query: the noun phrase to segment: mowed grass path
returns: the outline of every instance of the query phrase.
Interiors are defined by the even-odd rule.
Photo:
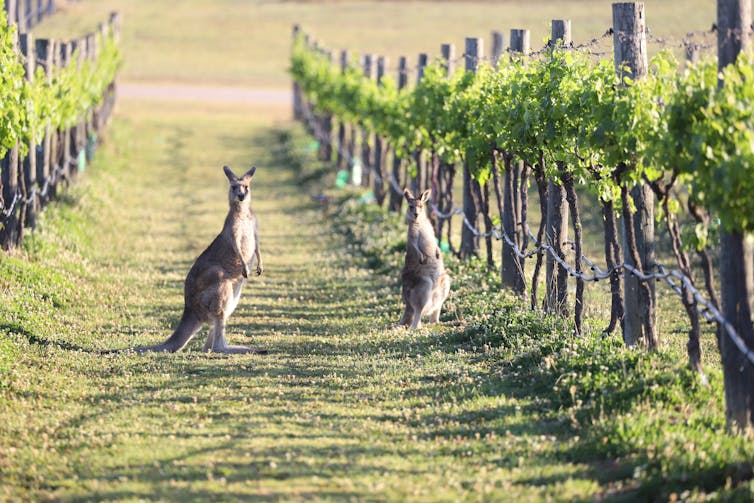
[[[3,258],[4,278],[16,268],[27,276],[14,284],[1,284],[3,328],[13,342],[12,359],[0,362],[0,499],[233,499],[250,496],[274,499],[352,497],[402,498],[421,496],[434,499],[521,494],[589,494],[597,488],[588,468],[566,464],[517,468],[527,462],[516,456],[555,448],[548,424],[532,424],[531,402],[507,396],[505,381],[490,368],[495,362],[457,348],[452,324],[416,333],[391,328],[400,313],[395,278],[377,276],[351,259],[292,169],[284,164],[275,129],[288,111],[216,106],[210,108],[122,101],[106,146],[64,203],[46,213],[40,231],[29,240],[29,258]],[[182,309],[182,280],[193,260],[220,229],[226,210],[226,185],[220,161],[241,170],[254,162],[258,167],[252,194],[258,216],[265,275],[251,280],[228,330],[230,342],[264,346],[270,355],[223,356],[201,353],[202,334],[182,354],[100,355],[93,350],[157,342],[168,336]]]

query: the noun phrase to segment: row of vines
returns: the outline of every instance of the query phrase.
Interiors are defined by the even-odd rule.
[[[626,343],[657,348],[654,306],[656,280],[665,279],[679,295],[690,321],[688,346],[689,364],[702,375],[700,337],[703,319],[719,322],[718,337],[726,373],[726,390],[733,381],[744,391],[737,405],[728,400],[729,418],[742,427],[754,422],[754,336],[748,297],[735,305],[748,308],[739,320],[725,319],[715,284],[714,258],[720,251],[713,234],[747,236],[754,231],[754,55],[744,52],[733,63],[719,70],[717,61],[708,57],[681,65],[669,50],[659,53],[644,68],[631,62],[595,57],[559,39],[535,55],[523,54],[515,47],[489,65],[467,40],[466,71],[452,73],[452,59],[440,58],[421,69],[416,86],[406,87],[405,60],[396,80],[379,68],[376,80],[344,54],[338,67],[330,55],[296,28],[290,67],[303,116],[324,145],[337,144],[339,160],[356,160],[355,143],[360,135],[365,169],[361,182],[369,185],[372,174],[376,201],[400,212],[400,197],[390,193],[403,186],[432,189],[433,215],[437,236],[462,257],[478,255],[479,237],[485,238],[488,262],[493,268],[492,237],[502,237],[502,283],[539,307],[539,279],[545,258],[553,263],[547,268],[544,309],[564,314],[567,274],[575,276],[574,331],[582,335],[584,281],[610,280],[612,310],[605,334],[621,327]],[[604,228],[604,270],[584,256],[578,194],[584,190],[600,203]],[[656,263],[641,235],[643,225],[654,225],[654,211],[669,236],[677,269],[671,273]],[[565,242],[553,238],[553,206],[548,203],[555,195],[562,200],[573,226],[573,264],[566,264]],[[530,228],[527,219],[529,185],[536,185],[542,218],[539,228]],[[465,225],[460,250],[452,246],[447,216],[462,214]],[[453,190],[456,171],[463,171],[463,211],[454,204]],[[611,33],[617,44],[644,34],[628,32],[614,27]],[[645,301],[639,311],[624,301],[629,289]],[[735,340],[734,368],[727,372],[725,344],[730,347]],[[533,275],[525,276],[524,257],[535,260]],[[387,165],[388,151],[393,151],[393,170]],[[704,282],[704,295],[696,289],[695,280]],[[340,124],[336,142],[332,119]],[[701,274],[691,270],[694,262],[701,264]],[[638,327],[625,326],[633,316]],[[752,270],[741,270],[738,275],[751,276]],[[745,412],[733,415],[731,406]],[[483,221],[486,232],[476,230]]]
[[[0,101],[3,105],[0,115],[0,155],[2,159],[0,193],[0,242],[5,249],[20,244],[25,227],[33,226],[37,211],[53,198],[60,184],[70,180],[90,160],[101,129],[105,126],[115,100],[115,77],[122,60],[118,45],[120,16],[113,13],[108,24],[101,24],[98,32],[69,42],[44,39],[34,40],[32,33],[19,34],[15,25],[8,24],[5,12],[0,12]]]

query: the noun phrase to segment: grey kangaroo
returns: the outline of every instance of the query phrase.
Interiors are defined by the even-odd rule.
[[[241,177],[237,177],[228,166],[223,167],[230,184],[228,197],[230,208],[221,232],[203,253],[198,257],[187,275],[184,286],[185,305],[182,317],[174,333],[163,344],[134,348],[136,352],[159,351],[176,352],[183,348],[204,323],[211,324],[204,350],[222,353],[266,353],[266,351],[243,346],[227,345],[224,326],[238,303],[242,288],[256,260],[255,274],[261,275],[263,271],[258,238],[257,219],[250,205],[249,184],[257,168],[253,167]]]
[[[430,196],[430,190],[426,190],[417,200],[408,189],[404,189],[404,195],[408,203],[406,218],[408,229],[407,247],[404,266],[402,270],[402,295],[405,306],[405,311],[398,325],[406,326],[410,324],[413,329],[421,328],[421,317],[428,314],[430,323],[438,323],[442,305],[449,295],[451,279],[445,270],[441,252],[437,244],[432,226],[426,214],[425,206]]]

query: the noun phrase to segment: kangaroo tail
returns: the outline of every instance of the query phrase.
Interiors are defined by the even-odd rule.
[[[200,328],[202,323],[195,315],[184,310],[182,317],[175,331],[164,343],[156,345],[135,347],[132,350],[138,353],[153,352],[176,352],[183,348]]]

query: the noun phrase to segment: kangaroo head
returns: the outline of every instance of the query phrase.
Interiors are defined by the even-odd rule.
[[[240,177],[237,177],[228,166],[224,166],[223,169],[230,183],[229,192],[229,200],[230,204],[248,202],[249,198],[249,188],[251,179],[255,172],[256,168],[252,167],[250,170]]]
[[[422,218],[426,218],[425,207],[426,203],[429,201],[431,190],[429,189],[423,192],[419,198],[415,198],[409,189],[405,187],[404,192],[404,196],[408,203],[408,207],[406,216],[406,220],[409,224],[417,221]]]

